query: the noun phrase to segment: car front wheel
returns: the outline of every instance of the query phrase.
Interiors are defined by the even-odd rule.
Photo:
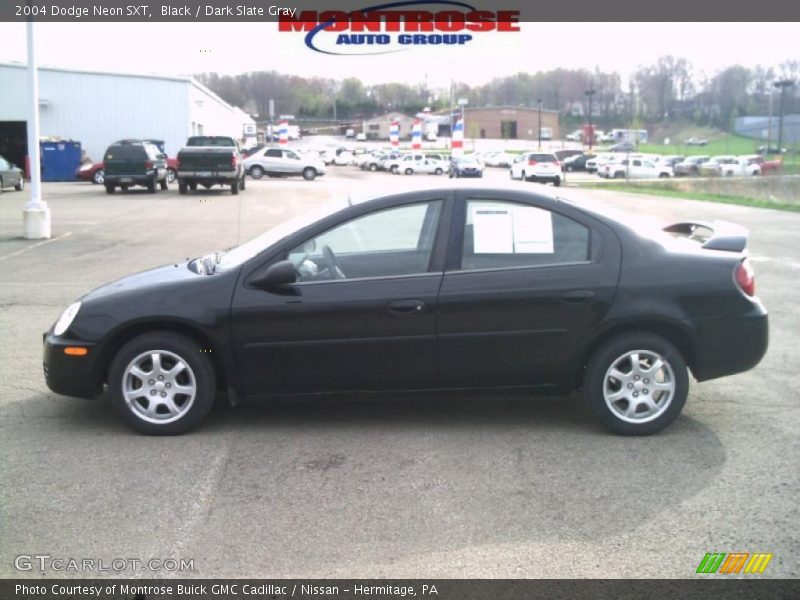
[[[110,400],[114,409],[130,427],[141,433],[152,435],[171,435],[183,433],[197,426],[209,412],[215,396],[216,382],[213,366],[198,344],[183,336],[171,333],[153,333],[140,336],[127,343],[115,356],[111,365],[108,379]]]
[[[24,184],[24,179],[21,175],[20,178],[18,182],[15,186],[15,190],[18,191],[23,191],[25,183]]]
[[[94,184],[102,185],[104,182],[104,170],[102,169],[98,169],[94,174],[92,179]]]
[[[623,435],[646,435],[658,432],[670,424],[681,412],[688,394],[689,382],[685,360],[675,346],[660,336],[648,333],[629,333],[614,338],[597,349],[588,363],[584,391],[587,399],[597,417],[612,432]]]

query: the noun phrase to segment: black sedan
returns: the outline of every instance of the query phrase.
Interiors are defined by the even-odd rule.
[[[98,396],[107,385],[109,401],[130,427],[147,434],[184,433],[204,420],[219,389],[235,400],[282,394],[376,392],[469,388],[564,392],[582,388],[595,413],[610,430],[623,434],[648,434],[662,429],[679,415],[689,392],[689,370],[699,382],[750,369],[760,361],[768,344],[767,312],[755,294],[753,272],[745,252],[747,232],[730,224],[682,223],[654,231],[576,204],[516,189],[457,188],[420,191],[364,201],[334,204],[281,225],[234,249],[136,274],[94,290],[67,308],[44,337],[44,370],[47,384],[54,392],[81,397]]]

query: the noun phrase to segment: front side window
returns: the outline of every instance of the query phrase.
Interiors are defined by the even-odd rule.
[[[353,219],[299,245],[288,253],[288,259],[294,263],[301,282],[397,276],[427,273],[433,248],[442,202],[437,200],[373,212]]]
[[[290,151],[286,150],[285,152],[284,150],[285,157],[289,159],[299,160],[299,157],[294,153]]]
[[[266,157],[280,158],[282,156],[281,151],[282,150],[276,149],[268,149],[265,154],[265,158]]]
[[[590,261],[590,236],[588,227],[558,213],[527,205],[495,200],[472,199],[467,201],[467,207],[461,270],[522,267],[585,262]]]

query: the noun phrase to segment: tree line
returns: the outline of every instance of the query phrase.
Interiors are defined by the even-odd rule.
[[[355,76],[339,80],[328,78],[307,78],[270,71],[259,71],[232,76],[207,73],[197,75],[198,79],[228,102],[265,121],[269,119],[270,100],[274,101],[275,115],[290,114],[303,119],[361,119],[394,110],[414,115],[428,105],[434,110],[447,109],[456,99],[466,98],[471,106],[537,106],[540,99],[543,108],[558,111],[563,117],[586,118],[591,90],[592,118],[598,124],[648,124],[681,120],[728,130],[737,116],[768,114],[773,101],[772,112],[777,115],[779,93],[773,86],[775,81],[789,79],[797,83],[786,92],[784,112],[790,114],[799,112],[800,60],[787,60],[773,66],[746,67],[734,64],[709,76],[695,71],[691,61],[664,55],[653,64],[639,66],[625,82],[617,72],[582,69],[555,69],[496,78],[478,87],[452,81],[443,87],[430,87],[424,83],[388,83],[367,86]]]

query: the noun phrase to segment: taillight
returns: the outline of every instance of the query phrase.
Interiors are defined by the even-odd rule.
[[[177,157],[176,160],[176,168],[179,169],[180,169],[181,165],[181,161],[180,157]]]
[[[744,259],[741,263],[738,264],[735,270],[734,275],[735,280],[740,289],[747,295],[751,297],[755,295],[755,284],[754,271],[750,262],[748,259]]]
[[[561,167],[561,162],[557,160],[555,162],[556,167]]]
[[[537,161],[532,159],[531,158],[528,162],[528,165],[531,166],[535,166],[537,163]]]
[[[232,155],[231,158],[231,166],[233,170],[236,170],[237,166],[237,159],[236,155]]]
[[[154,165],[153,161],[148,160],[148,161],[145,162],[145,169],[148,170],[153,169]]]

